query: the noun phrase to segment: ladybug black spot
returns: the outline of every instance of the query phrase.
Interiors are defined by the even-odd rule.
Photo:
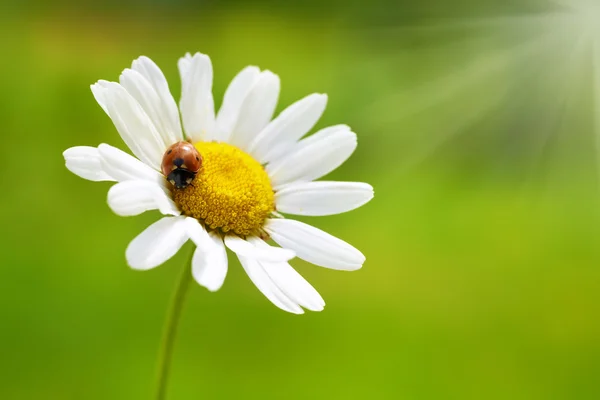
[[[200,160],[198,156],[195,157],[198,162]]]

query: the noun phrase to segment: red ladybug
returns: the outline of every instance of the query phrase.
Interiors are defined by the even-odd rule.
[[[177,189],[183,189],[189,185],[193,180],[198,172],[202,164],[202,157],[196,148],[190,143],[182,141],[171,145],[164,154],[161,167],[162,172],[170,183]]]

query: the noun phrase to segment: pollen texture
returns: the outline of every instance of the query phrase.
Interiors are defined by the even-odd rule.
[[[199,142],[194,145],[203,157],[203,163],[193,182],[184,189],[172,189],[174,200],[184,214],[195,218],[204,222],[206,226],[212,229],[219,229],[224,232],[232,231],[241,235],[249,235],[258,231],[267,217],[274,209],[274,195],[269,178],[263,167],[249,155],[234,146],[225,143],[207,142]]]

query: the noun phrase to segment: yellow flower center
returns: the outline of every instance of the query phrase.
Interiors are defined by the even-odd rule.
[[[241,235],[249,235],[256,232],[260,229],[268,215],[274,210],[274,193],[268,176],[263,167],[249,155],[234,146],[225,143],[207,142],[199,142],[195,144],[202,157],[202,166],[192,183],[183,189],[172,189],[173,199],[183,213],[204,222],[206,226],[212,229],[219,229],[223,232],[232,231]]]

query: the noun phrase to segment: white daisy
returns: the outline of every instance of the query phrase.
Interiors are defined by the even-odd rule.
[[[284,218],[279,213],[312,216],[322,216],[346,212],[365,204],[373,197],[373,188],[366,183],[315,181],[338,167],[352,154],[357,144],[356,134],[346,125],[330,126],[304,138],[321,116],[327,103],[327,95],[312,94],[294,103],[272,120],[280,89],[279,76],[252,66],[243,69],[233,80],[226,91],[221,108],[215,117],[212,89],[213,72],[209,56],[198,53],[181,58],[178,64],[182,82],[182,95],[178,108],[162,72],[148,57],[140,57],[122,73],[118,82],[99,81],[91,87],[96,100],[112,120],[122,138],[136,158],[110,145],[72,147],[64,152],[67,168],[80,177],[94,181],[117,181],[108,191],[108,204],[115,213],[122,216],[137,215],[149,210],[159,210],[164,216],[133,239],[126,251],[127,262],[134,269],[147,270],[160,265],[172,257],[189,238],[196,246],[192,260],[192,275],[197,282],[211,291],[219,290],[224,281],[228,266],[226,247],[235,252],[247,274],[261,292],[279,308],[292,313],[302,313],[304,308],[315,311],[322,310],[325,303],[316,290],[289,265],[288,261],[295,256],[319,266],[341,270],[358,270],[366,259],[361,252],[344,241],[302,222]],[[202,166],[191,183],[180,190],[173,186],[160,171],[167,147],[186,139],[195,145],[202,158]],[[282,247],[271,246],[264,241],[269,237]]]

